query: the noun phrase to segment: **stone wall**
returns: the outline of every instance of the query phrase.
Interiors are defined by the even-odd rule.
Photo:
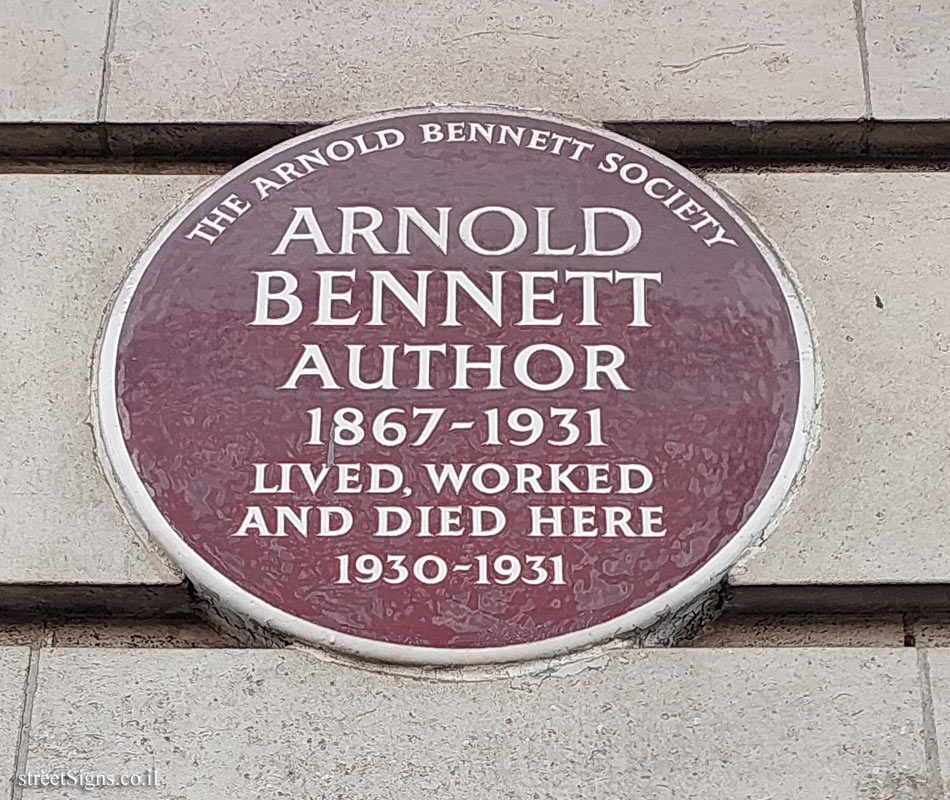
[[[432,3],[136,0],[0,0],[0,420],[0,698],[0,774],[24,777],[67,770],[132,775],[155,769],[157,797],[495,798],[930,798],[950,789],[950,496],[950,175],[950,2],[871,0],[651,3],[590,2]],[[764,544],[735,567],[722,594],[723,615],[673,648],[636,649],[621,641],[551,662],[439,672],[356,663],[299,647],[246,647],[209,625],[179,572],[126,521],[100,469],[91,422],[90,378],[96,340],[111,298],[151,233],[197,189],[235,163],[285,136],[354,114],[432,103],[504,104],[595,119],[687,162],[754,219],[796,276],[822,363],[820,439],[798,488]],[[0,783],[0,797],[69,797],[78,789],[24,787]],[[110,798],[153,796],[142,789],[109,789]]]

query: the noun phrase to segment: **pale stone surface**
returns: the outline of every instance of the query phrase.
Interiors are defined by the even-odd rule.
[[[176,574],[134,536],[97,465],[91,424],[90,377],[94,345],[106,308],[150,232],[205,179],[198,177],[0,175],[0,227],[4,232],[0,264],[0,349],[4,363],[0,378],[0,488],[0,583],[48,582],[105,584],[128,583],[178,583]]]
[[[909,583],[950,582],[950,538],[945,534],[950,513],[950,426],[950,331],[947,326],[947,307],[950,302],[950,265],[946,257],[947,220],[950,216],[950,175],[893,173],[795,174],[709,176],[750,212],[800,280],[823,372],[820,445],[806,469],[804,479],[764,547],[731,573],[735,584]]]
[[[603,120],[857,119],[865,112],[852,0],[805,0],[799,3],[766,0],[751,8],[738,0],[714,0],[708,3],[633,3],[608,0],[539,4],[522,0],[500,4],[487,0],[438,6],[419,0],[400,4],[330,0],[315,6],[280,0],[242,4],[216,0],[198,4],[184,0],[122,0],[118,12],[106,117],[111,121],[266,121],[323,122],[354,114],[433,103],[502,103]]]
[[[712,622],[692,638],[680,644],[689,647],[795,647],[838,646],[859,647],[878,646],[901,647],[904,642],[903,618],[900,614],[865,616],[845,614],[809,614],[793,615],[725,614]]]
[[[872,110],[876,119],[950,119],[950,2],[946,0],[919,0],[913,3],[902,0],[864,0]]]
[[[323,662],[308,653],[291,650],[49,650],[42,653],[30,740],[29,769],[33,772],[76,765],[119,774],[157,768],[161,797],[202,800],[209,796],[249,797],[472,798],[555,798],[604,797],[800,800],[805,797],[922,799],[925,774],[917,667],[912,649],[831,649],[619,651],[565,664],[537,675],[477,682],[448,682],[382,674]],[[30,797],[71,797],[69,790],[32,790]],[[143,796],[130,790],[109,790],[116,800]]]
[[[97,116],[110,4],[109,0],[29,0],[0,0],[0,115],[0,122],[94,122]]]
[[[30,653],[28,647],[12,647],[2,646],[0,650],[0,728],[0,797],[9,798],[16,765],[17,750],[26,692]]]
[[[931,690],[931,708],[925,708],[925,712],[932,712],[936,731],[936,741],[938,764],[943,774],[945,796],[950,796],[950,649],[932,649],[921,652],[929,673]]]

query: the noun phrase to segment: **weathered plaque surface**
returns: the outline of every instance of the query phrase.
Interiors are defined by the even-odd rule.
[[[202,589],[230,610],[304,640],[374,658],[427,663],[467,663],[550,655],[654,623],[715,583],[773,516],[801,464],[813,399],[813,361],[807,330],[792,288],[753,229],[693,175],[655,152],[603,130],[570,121],[491,109],[442,109],[397,113],[325,128],[277,146],[210,185],[167,224],[144,252],[117,300],[102,343],[99,389],[101,435],[120,487],[149,531]]]

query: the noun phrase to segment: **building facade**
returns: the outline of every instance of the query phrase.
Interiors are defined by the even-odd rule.
[[[950,313],[950,226],[950,3],[879,0],[685,4],[536,2],[453,4],[96,0],[0,1],[0,220],[0,331],[5,368],[0,376],[0,607],[2,614],[0,750],[8,797],[61,797],[104,783],[109,797],[518,798],[779,798],[936,799],[950,794]],[[304,642],[245,622],[242,610],[206,597],[151,535],[115,480],[102,437],[97,369],[115,298],[160,228],[229,170],[284,140],[346,119],[442,106],[586,120],[609,136],[627,136],[690,170],[763,240],[795,288],[814,349],[816,382],[803,465],[761,534],[723,578],[639,636],[628,631],[561,652],[472,664],[400,663]]]

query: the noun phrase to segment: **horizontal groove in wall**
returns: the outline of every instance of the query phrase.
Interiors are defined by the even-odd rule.
[[[723,168],[804,166],[949,168],[950,162],[950,120],[923,121],[707,122],[606,122],[605,126],[691,165]],[[100,123],[78,124],[54,123],[0,123],[0,170],[155,172],[219,173],[292,136],[321,126],[317,124],[293,123]]]
[[[748,614],[728,611],[674,642],[673,646],[694,648],[753,647],[879,647],[945,646],[950,643],[950,622],[937,615],[878,613],[846,614]],[[0,647],[33,643],[56,647],[173,648],[279,648],[287,645],[277,641],[267,644],[239,640],[217,628],[197,610],[185,613],[159,614],[148,617],[118,617],[92,613],[65,618],[52,615],[34,618],[0,619]],[[924,633],[920,642],[914,634],[916,629]],[[669,646],[657,643],[649,648]]]
[[[177,614],[194,614],[199,605],[189,583],[167,585],[13,584],[0,585],[0,621],[77,617],[154,618]],[[856,584],[852,585],[796,585],[730,586],[725,589],[724,609],[726,613],[757,614],[791,614],[814,613],[828,614],[950,612],[950,584]]]
[[[71,584],[0,584],[0,621],[39,619],[55,616],[61,618],[81,617],[91,615],[121,618],[127,617],[146,618],[192,612],[197,604],[189,583],[153,586],[127,584],[105,585]]]
[[[906,613],[950,611],[950,584],[915,584],[789,585],[737,586],[729,587],[726,593],[725,608],[736,613],[872,613],[897,612]]]

